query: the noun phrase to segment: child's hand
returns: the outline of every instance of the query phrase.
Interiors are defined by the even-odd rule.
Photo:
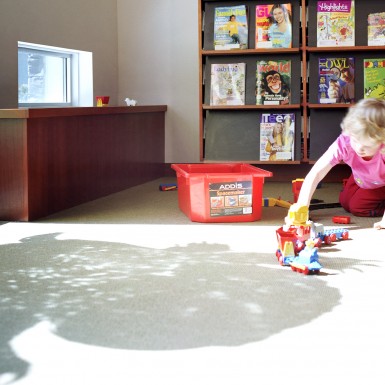
[[[384,217],[381,221],[374,223],[373,227],[376,229],[380,230],[381,229],[385,229],[385,219]]]

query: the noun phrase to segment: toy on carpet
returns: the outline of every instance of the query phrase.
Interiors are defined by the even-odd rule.
[[[312,199],[309,208],[311,210],[323,209],[330,208],[341,207],[341,205],[339,202],[333,203],[325,203],[321,200],[316,199]],[[298,178],[294,180],[292,180],[292,189],[294,201],[294,203],[297,203],[298,198],[304,179]],[[317,189],[321,187],[321,184],[317,185]]]
[[[349,239],[349,233],[347,229],[341,228],[334,228],[325,230],[323,225],[319,223],[315,223],[309,220],[309,210],[307,206],[301,206],[295,202],[289,209],[286,219],[286,224],[276,230],[276,234],[278,243],[278,248],[275,255],[282,266],[290,266],[294,265],[293,271],[299,271],[305,274],[317,274],[320,270],[322,266],[318,263],[318,248],[325,244],[330,244],[337,240],[344,240]],[[305,249],[305,253],[300,253]]]
[[[159,190],[162,191],[168,191],[177,190],[177,184],[173,183],[166,183],[164,184],[160,184],[159,186]]]
[[[332,219],[333,223],[344,224],[349,224],[351,221],[350,216],[333,216]]]
[[[287,201],[280,198],[262,198],[262,206],[266,207],[279,206],[277,207],[289,208],[293,203],[297,203],[298,198],[304,179],[298,178],[292,181],[293,202]],[[317,199],[312,199],[308,209],[313,210],[341,207],[341,205],[339,202],[333,203],[324,203],[324,201]],[[351,223],[349,222],[338,222],[341,223]],[[322,187],[319,184],[317,187],[318,188]]]
[[[262,206],[266,207],[270,207],[277,206],[285,208],[290,208],[291,204],[290,202],[283,200],[282,200],[279,198],[262,198]]]
[[[315,244],[314,240],[310,239],[306,241],[306,245],[304,249],[300,251],[298,256],[295,256],[290,264],[292,270],[298,272],[306,274],[318,274],[323,266],[319,263],[318,250]]]
[[[300,178],[296,178],[298,179],[292,180],[292,190],[294,199],[294,203],[296,203],[298,199],[299,194],[303,183],[304,179]]]

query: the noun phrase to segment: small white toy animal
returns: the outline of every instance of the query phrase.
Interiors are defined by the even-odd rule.
[[[129,106],[136,106],[137,102],[138,101],[128,98],[126,98],[125,101],[128,107]]]

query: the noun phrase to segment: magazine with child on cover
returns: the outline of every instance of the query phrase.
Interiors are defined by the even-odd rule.
[[[217,50],[242,49],[248,49],[248,26],[247,7],[244,5],[237,6],[215,7],[214,24],[214,49]]]
[[[327,104],[344,103],[349,104],[355,102],[355,78],[354,74],[355,68],[355,61],[353,57],[323,57],[319,59],[318,97],[318,102],[322,104]]]

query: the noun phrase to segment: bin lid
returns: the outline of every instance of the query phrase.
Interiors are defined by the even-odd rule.
[[[171,167],[178,173],[182,175],[187,178],[193,175],[200,175],[198,176],[209,175],[207,176],[218,174],[236,174],[234,173],[242,174],[246,174],[255,176],[260,177],[269,177],[274,176],[272,172],[253,166],[249,164],[241,163],[195,163],[191,164],[171,164]]]

